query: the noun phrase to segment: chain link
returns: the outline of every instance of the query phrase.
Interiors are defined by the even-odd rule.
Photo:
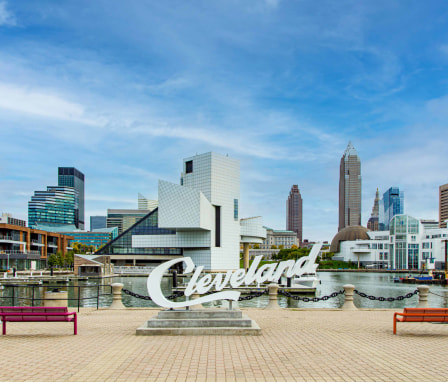
[[[419,293],[417,289],[413,292],[407,294],[403,296],[393,297],[378,297],[370,295],[368,295],[355,289],[354,292],[360,296],[360,297],[367,298],[370,300],[387,301],[387,302],[400,301],[404,300],[406,298],[410,298]]]
[[[263,290],[265,291],[256,292],[243,297],[239,297],[238,301],[246,301],[254,299],[252,298],[257,298],[263,295],[264,294],[268,294],[268,289]]]
[[[345,293],[345,290],[341,290],[338,292],[334,292],[331,294],[326,296],[310,298],[308,297],[304,297],[296,296],[292,294],[289,292],[279,289],[278,294],[284,295],[284,296],[292,298],[295,300],[299,301],[308,302],[312,301],[313,302],[325,301],[331,298],[338,297],[336,296],[341,295]]]
[[[443,298],[447,298],[448,296],[442,296],[438,294],[434,293],[430,291],[428,292],[439,297]]]
[[[122,290],[124,293],[133,297],[145,300],[152,300],[150,296],[141,295],[139,294],[126,289],[122,289]],[[174,298],[180,297],[184,295],[184,293],[179,291],[175,291],[174,294],[167,296],[165,296],[166,299],[171,300],[176,299]]]

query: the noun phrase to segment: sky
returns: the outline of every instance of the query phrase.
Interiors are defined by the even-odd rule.
[[[303,200],[303,238],[315,241],[331,240],[337,232],[339,163],[350,140],[361,158],[362,186],[362,225],[366,225],[372,209],[377,187],[382,195],[390,186],[398,186],[405,194],[405,213],[418,218],[438,220],[438,187],[448,182],[447,118],[448,114],[448,3],[443,1],[399,1],[203,0],[137,1],[100,0],[52,1],[0,0],[0,211],[27,220],[27,205],[33,192],[57,184],[57,166],[75,167],[85,174],[86,216],[106,214],[108,208],[137,208],[137,193],[156,200],[158,179],[179,183],[183,157],[213,151],[240,160],[241,174],[240,217],[262,216],[265,226],[285,230],[286,199],[293,184],[298,184]]]

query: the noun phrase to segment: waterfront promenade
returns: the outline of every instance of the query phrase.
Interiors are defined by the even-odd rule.
[[[6,336],[0,337],[0,381],[410,381],[447,381],[448,325],[425,323],[398,323],[398,335],[392,335],[392,319],[394,310],[362,310],[352,311],[330,310],[278,310],[242,309],[262,327],[262,336],[199,336],[195,337],[175,336],[135,336],[135,329],[156,313],[158,309],[95,310],[86,308],[81,310],[78,320],[78,336],[73,336],[73,325],[69,323],[8,323]]]

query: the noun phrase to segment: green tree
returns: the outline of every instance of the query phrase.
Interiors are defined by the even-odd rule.
[[[271,248],[272,249],[277,249],[277,246],[276,245],[272,245]]]
[[[260,248],[259,244],[254,244],[253,249],[260,249]]]
[[[48,266],[51,267],[57,266],[58,262],[58,258],[57,258],[56,254],[50,254],[50,256],[48,258]]]

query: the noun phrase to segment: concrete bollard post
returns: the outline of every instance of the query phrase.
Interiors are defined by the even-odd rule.
[[[343,286],[343,287],[345,291],[345,301],[342,307],[340,308],[343,310],[355,310],[357,309],[353,302],[353,295],[355,287],[355,286],[351,284],[347,284]]]
[[[121,292],[124,285],[120,283],[115,283],[111,284],[112,289],[113,299],[112,303],[109,308],[110,309],[125,309],[125,307],[122,302],[122,297]]]
[[[200,303],[195,305],[190,306],[190,309],[193,310],[198,310],[205,309],[203,305]],[[200,294],[196,292],[191,295],[191,300],[195,300],[199,298],[200,298]]]
[[[269,296],[269,300],[268,305],[263,309],[281,309],[281,308],[278,303],[278,291],[279,287],[278,284],[272,283],[268,285]]]
[[[44,293],[44,297],[43,306],[48,307],[68,307],[68,292],[66,291],[60,291],[57,290],[53,291],[47,291]]]
[[[419,292],[419,301],[417,307],[418,308],[425,308],[429,307],[428,302],[428,296],[430,287],[427,285],[418,285],[417,288]]]

